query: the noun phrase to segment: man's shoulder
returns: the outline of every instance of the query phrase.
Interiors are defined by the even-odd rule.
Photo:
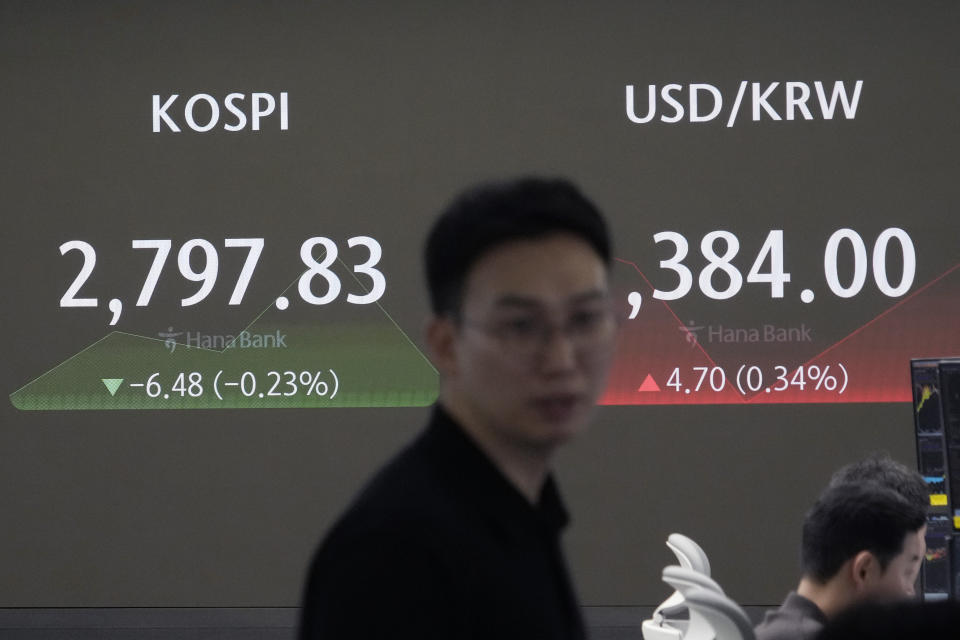
[[[422,434],[400,452],[371,478],[338,520],[327,536],[324,545],[360,544],[365,540],[387,536],[396,540],[408,539],[421,540],[428,533],[427,538],[436,541],[438,533],[456,524],[462,517],[463,505],[450,486],[450,479],[445,476],[445,471],[423,442]]]
[[[395,632],[404,637],[404,624],[419,626],[431,624],[442,630],[455,624],[451,617],[459,598],[450,561],[455,548],[448,533],[437,535],[445,520],[446,498],[437,484],[439,477],[427,457],[421,455],[414,441],[373,477],[324,538],[311,563],[304,589],[300,638],[345,637],[385,637],[384,631],[396,627]]]
[[[791,591],[780,608],[766,612],[764,619],[755,629],[756,640],[810,640],[816,637],[824,625],[825,621],[824,617],[814,603]]]

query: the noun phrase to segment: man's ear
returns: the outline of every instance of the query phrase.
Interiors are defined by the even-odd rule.
[[[455,344],[456,328],[454,321],[448,316],[438,316],[434,315],[428,320],[425,332],[427,345],[430,352],[431,360],[440,372],[447,375],[455,375],[457,370],[457,361]]]
[[[854,556],[850,564],[851,578],[857,591],[865,590],[882,572],[879,561],[873,553],[869,551],[861,551]]]

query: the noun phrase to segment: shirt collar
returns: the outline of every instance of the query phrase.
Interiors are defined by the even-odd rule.
[[[801,610],[807,613],[811,617],[819,621],[823,624],[827,623],[827,617],[819,607],[812,601],[792,590],[787,596],[783,604],[783,608],[794,610]]]
[[[569,517],[552,474],[548,475],[537,503],[533,504],[511,483],[454,419],[438,404],[434,408],[423,438],[424,444],[447,480],[455,484],[486,512],[510,527],[527,525],[542,528],[543,533],[555,536],[569,523]]]

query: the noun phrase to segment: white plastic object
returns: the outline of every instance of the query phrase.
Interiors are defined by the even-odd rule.
[[[717,640],[755,640],[755,636],[749,619],[743,610],[732,600],[721,593],[698,587],[694,587],[685,592],[686,603],[689,608],[691,617],[691,628],[695,619],[705,622],[709,627],[708,635],[694,637],[690,631],[684,636],[684,640],[703,640],[713,638]]]

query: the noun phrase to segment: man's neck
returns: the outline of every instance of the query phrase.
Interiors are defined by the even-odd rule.
[[[487,428],[479,418],[471,413],[462,403],[451,402],[448,398],[440,403],[472,440],[519,492],[532,504],[537,503],[549,472],[550,452],[530,447],[523,447],[513,441],[499,437],[494,429]]]
[[[808,577],[802,577],[797,589],[797,593],[811,601],[819,608],[828,619],[832,619],[835,615],[852,604],[852,599],[847,589],[835,579],[824,583],[820,583]]]

